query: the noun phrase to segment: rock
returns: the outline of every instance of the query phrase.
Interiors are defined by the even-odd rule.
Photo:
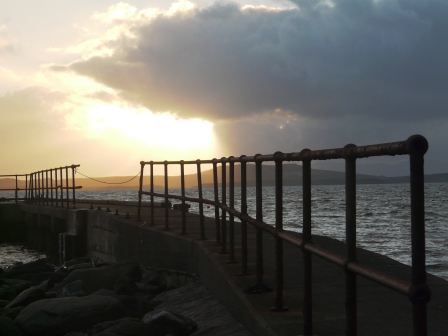
[[[15,319],[20,313],[24,308],[25,307],[16,307],[14,308],[3,308],[3,310],[1,314],[2,317],[6,317],[12,319],[10,320],[15,320]]]
[[[93,326],[98,323],[109,320],[124,317],[124,308],[116,298],[110,297],[92,295],[83,297],[73,297],[50,299],[41,300],[33,303],[24,308],[15,321],[18,326],[27,334],[35,336],[44,336],[59,335],[74,331],[86,331]]]
[[[118,294],[128,295],[132,295],[139,291],[138,287],[135,283],[132,278],[125,276],[119,275],[121,276],[118,276],[114,285],[114,291]]]
[[[55,283],[53,278],[50,278],[40,283],[36,288],[39,288],[46,292],[53,288]]]
[[[75,296],[77,297],[86,296],[87,294],[85,289],[84,288],[85,286],[83,280],[76,280],[66,285],[57,291],[57,297],[71,297]]]
[[[63,280],[66,276],[67,275],[62,273],[58,273],[51,271],[53,272],[46,272],[26,273],[15,276],[18,279],[22,279],[31,282],[35,284],[38,284],[46,280],[50,279],[56,283],[57,283]]]
[[[0,288],[0,299],[2,300],[6,300],[10,301],[12,300],[19,294],[30,287],[28,282],[24,283],[10,286],[4,288]]]
[[[43,299],[45,299],[45,292],[41,289],[33,287],[23,291],[6,306],[6,308],[12,308],[20,306],[26,306],[33,302]]]
[[[70,283],[75,281],[82,280],[84,284],[84,289],[87,294],[89,294],[99,290],[100,289],[113,289],[115,281],[118,276],[118,272],[111,268],[106,266],[106,267],[86,269],[78,269],[73,271],[60,283],[55,287],[56,291]]]
[[[75,331],[71,331],[73,332],[70,332],[64,335],[65,336],[87,336],[89,335],[83,332]]]
[[[93,262],[91,258],[89,257],[82,257],[73,259],[70,260],[65,262],[64,265],[67,269],[68,268],[75,265],[82,264],[88,264],[93,265]]]
[[[6,306],[9,302],[8,300],[0,300],[0,308],[2,308]]]
[[[23,332],[17,327],[11,319],[4,317],[0,317],[0,336],[22,336]]]
[[[145,299],[141,297],[124,295],[117,295],[114,291],[108,290],[99,290],[91,295],[109,296],[114,298],[120,301],[125,310],[126,315],[132,317],[138,318],[142,318],[147,312],[153,311],[156,303],[150,302]]]
[[[152,285],[148,283],[140,282],[138,282],[134,284],[136,284],[139,290],[139,292],[141,292],[145,293],[149,295],[155,295],[159,294],[163,291],[160,287]]]
[[[95,325],[93,328],[93,333],[107,332],[117,334],[121,336],[146,336],[157,335],[154,330],[147,326],[142,323],[141,320],[133,318],[124,318],[114,321],[109,321]]]
[[[125,261],[121,262],[117,262],[112,264],[111,267],[119,272],[119,273],[125,277],[129,277],[130,278],[135,282],[141,281],[142,277],[142,271],[139,264],[137,262],[133,261]]]
[[[105,332],[101,332],[93,335],[94,336],[121,336],[119,335],[114,333],[103,331]]]
[[[155,330],[159,333],[163,335],[169,334],[182,335],[188,335],[194,332],[197,328],[197,324],[192,320],[178,314],[170,312],[163,310],[159,310],[148,313],[142,318],[142,322],[146,325]]]
[[[77,269],[93,268],[96,267],[92,264],[94,263],[85,263],[81,264],[77,264],[69,267],[66,269],[70,272]]]

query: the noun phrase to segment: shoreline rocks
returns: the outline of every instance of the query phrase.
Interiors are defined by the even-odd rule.
[[[83,335],[151,335],[155,336],[172,335],[189,335],[197,329],[195,322],[178,314],[163,310],[154,313],[154,309],[160,302],[151,300],[158,294],[192,281],[197,281],[197,277],[179,272],[162,271],[149,269],[143,270],[138,263],[131,261],[95,265],[93,261],[86,257],[68,262],[63,266],[55,269],[43,259],[24,264],[16,265],[0,274],[0,326],[0,335],[34,336]]]

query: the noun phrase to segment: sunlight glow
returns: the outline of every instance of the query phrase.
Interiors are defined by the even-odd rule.
[[[143,142],[147,147],[153,147],[158,146],[185,150],[190,149],[204,149],[211,146],[213,138],[212,123],[204,120],[194,119],[189,120],[176,118],[173,114],[165,113],[155,114],[150,111],[142,109],[140,110],[101,103],[88,106],[82,111],[78,111],[66,116],[66,121],[70,128],[81,131],[91,138],[105,137],[110,138],[110,141],[114,141],[113,135],[117,132],[121,135]]]

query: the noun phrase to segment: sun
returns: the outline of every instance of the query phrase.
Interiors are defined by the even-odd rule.
[[[168,153],[185,154],[190,158],[195,151],[201,153],[201,157],[205,154],[211,152],[214,145],[213,123],[199,119],[182,119],[171,113],[154,113],[146,109],[138,109],[109,104],[100,103],[87,106],[80,110],[75,111],[65,118],[70,128],[75,129],[90,138],[100,138],[112,142],[122,141],[137,142],[141,145]]]

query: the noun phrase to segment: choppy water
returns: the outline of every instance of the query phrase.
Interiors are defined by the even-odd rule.
[[[357,185],[357,242],[358,246],[390,257],[402,263],[409,265],[411,260],[410,233],[410,186],[406,184],[394,185]],[[448,184],[425,184],[426,235],[427,267],[428,272],[448,280]],[[345,186],[312,186],[312,234],[325,235],[343,241],[345,240]],[[302,232],[302,188],[298,186],[290,186],[283,189],[284,202],[283,213],[284,228],[293,231]],[[77,198],[84,199],[110,199],[128,201],[137,201],[137,191],[119,190],[121,191],[77,191]],[[275,191],[274,187],[263,187],[263,220],[269,224],[275,224],[275,203],[274,199]],[[255,188],[247,188],[248,214],[255,218]],[[240,209],[240,189],[235,187],[235,208]],[[214,199],[213,189],[203,189],[203,198]],[[214,217],[214,207],[208,208],[204,206],[204,215]],[[186,196],[198,197],[197,189],[186,189]],[[191,204],[190,212],[199,213],[197,204]],[[179,189],[168,191],[173,194],[180,194]]]
[[[45,258],[45,255],[37,251],[26,248],[21,245],[14,245],[3,243],[0,246],[0,268],[5,269],[10,266],[18,262],[27,263],[41,258]]]

